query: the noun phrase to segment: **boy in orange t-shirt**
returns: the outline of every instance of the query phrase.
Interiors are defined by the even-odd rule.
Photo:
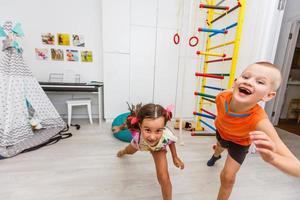
[[[275,129],[269,120],[265,112],[257,103],[261,101],[267,102],[275,96],[281,81],[281,75],[279,70],[273,64],[266,62],[257,62],[247,67],[235,82],[232,89],[221,92],[216,98],[217,116],[215,122],[216,130],[216,137],[218,141],[213,155],[207,163],[208,166],[213,166],[217,160],[221,158],[221,154],[225,148],[229,151],[226,159],[224,167],[220,175],[221,183],[218,196],[218,200],[225,200],[229,198],[234,184],[236,175],[240,168],[248,152],[249,147],[252,142],[256,145],[256,149],[264,160],[284,172],[293,176],[300,177],[300,162],[289,150],[279,137]]]

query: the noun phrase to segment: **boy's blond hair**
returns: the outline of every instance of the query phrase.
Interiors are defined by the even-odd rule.
[[[253,63],[255,64],[274,69],[275,72],[272,80],[273,90],[276,91],[279,87],[281,83],[282,77],[281,78],[281,73],[277,66],[269,62],[264,61],[260,61],[260,62]]]

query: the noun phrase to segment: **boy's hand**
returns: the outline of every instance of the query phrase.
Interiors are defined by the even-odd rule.
[[[274,154],[276,150],[275,145],[275,144],[270,138],[267,134],[261,131],[254,131],[249,133],[250,135],[250,139],[252,140],[256,147],[256,149],[260,154],[264,161],[271,163],[274,159]]]
[[[184,169],[184,163],[177,157],[173,157],[173,162],[175,166],[181,169]]]

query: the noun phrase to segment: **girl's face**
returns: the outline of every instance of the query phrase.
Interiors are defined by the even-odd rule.
[[[144,139],[145,139],[149,146],[153,147],[153,146],[157,145],[157,144],[161,138],[163,133],[165,124],[164,121],[164,117],[158,117],[160,118],[153,119],[149,118],[145,118],[142,122],[141,126],[140,124],[141,133]]]

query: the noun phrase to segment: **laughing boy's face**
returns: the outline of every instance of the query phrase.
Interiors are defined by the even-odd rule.
[[[251,104],[255,104],[260,101],[267,101],[271,99],[276,94],[273,90],[274,80],[273,82],[276,71],[273,68],[262,66],[258,64],[253,64],[246,68],[239,78],[238,78],[234,84],[233,97],[235,100],[241,103]]]

